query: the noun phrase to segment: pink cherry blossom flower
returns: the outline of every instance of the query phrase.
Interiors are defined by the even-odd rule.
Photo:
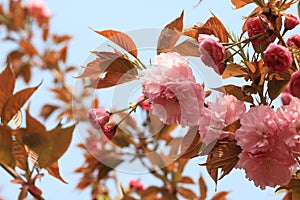
[[[286,143],[283,139],[284,138],[284,134],[279,127],[280,120],[278,118],[274,110],[268,106],[261,105],[256,107],[252,107],[248,112],[242,115],[240,119],[241,127],[236,131],[235,136],[237,143],[242,149],[242,151],[239,156],[240,159],[236,167],[244,169],[246,173],[246,177],[251,180],[253,180],[255,185],[260,187],[263,189],[267,186],[274,187],[278,185],[286,185],[289,181],[294,171],[295,159],[290,147]]]
[[[145,100],[138,105],[143,109],[141,110],[149,111],[151,107],[151,101],[150,103],[149,99],[147,99]],[[140,96],[137,100],[138,102],[144,99],[144,95]]]
[[[240,101],[231,95],[220,95],[215,103],[210,103],[208,108],[206,108],[202,118],[199,123],[199,132],[202,140],[206,145],[218,139],[231,138],[235,137],[227,132],[222,131],[223,128],[229,125],[239,119],[242,114],[246,111],[246,108],[244,102]]]
[[[300,152],[300,101],[298,98],[292,97],[289,105],[282,106],[278,108],[276,112],[278,117],[278,126],[282,134],[282,140],[295,152]]]
[[[274,44],[273,43],[269,45],[265,52],[264,59],[265,65],[271,70],[279,73],[284,72],[289,68],[292,66],[292,57],[289,51],[289,49],[280,45]]]
[[[257,35],[261,35],[256,37],[258,38],[252,39],[251,38],[251,42],[253,45],[255,50],[259,52],[260,52],[264,51],[271,42],[267,35],[262,33],[268,33],[266,32],[270,30],[270,26],[268,23],[264,18],[260,17],[256,17],[252,18],[249,18],[246,23],[246,30],[248,34],[249,37],[253,37]]]
[[[285,19],[284,24],[285,29],[288,30],[294,29],[297,25],[299,25],[300,22],[297,17],[291,14],[288,14]]]
[[[177,53],[165,53],[167,54],[158,55],[155,59],[159,65],[157,66],[153,66],[145,70],[144,76],[140,80],[143,89],[142,91],[144,96],[148,97],[152,105],[152,113],[160,118],[165,124],[174,124],[178,123],[184,126],[188,126],[197,125],[201,115],[201,111],[204,106],[204,93],[202,85],[196,83],[192,71],[189,67],[186,62],[179,58]],[[171,62],[167,60],[171,58]],[[163,65],[159,64],[163,63]]]
[[[211,37],[209,37],[205,39],[200,39],[199,46],[200,58],[204,64],[214,69],[214,71],[220,75],[222,75],[224,71],[225,67],[225,62],[224,64],[225,58],[225,50],[224,46],[213,38]]]
[[[143,191],[144,189],[143,183],[139,180],[137,179],[131,179],[129,182],[129,186],[131,190],[136,191]]]
[[[51,12],[48,7],[46,3],[42,0],[29,0],[26,5],[27,8],[29,12],[33,14],[37,12],[39,13],[40,17],[49,18],[51,16]]]
[[[289,88],[290,94],[294,96],[295,97],[296,97],[300,98],[300,71],[296,71],[298,72],[293,73],[290,81]]]
[[[298,50],[300,50],[300,35],[295,34],[293,35],[292,35],[288,38],[287,43],[287,44],[289,47],[293,47],[297,49]]]
[[[99,129],[103,128],[108,121],[109,121],[110,117],[110,113],[104,109],[102,108],[92,108],[94,109],[90,109],[88,113],[88,119],[91,124],[95,129]]]
[[[208,38],[210,38],[218,42],[219,42],[219,39],[213,35],[203,34],[199,34],[198,37],[198,42],[199,44],[204,40]]]

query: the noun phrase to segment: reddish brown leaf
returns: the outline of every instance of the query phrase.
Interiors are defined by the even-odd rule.
[[[74,125],[66,128],[63,128],[59,125],[51,131],[46,131],[44,126],[30,115],[28,111],[26,113],[26,119],[31,120],[27,124],[26,130],[26,134],[23,136],[23,140],[24,144],[28,146],[30,150],[34,152],[38,157],[37,162],[38,160],[39,167],[43,168],[51,166],[55,162],[63,155],[68,148],[72,138],[72,134],[75,126]]]
[[[12,135],[10,131],[6,127],[0,126],[0,163],[6,165],[11,166],[9,167],[14,168],[15,166],[15,159],[13,153],[12,154],[13,148],[13,144]]]
[[[71,96],[70,92],[67,91],[66,88],[53,88],[50,90],[56,94],[56,98],[64,102],[71,102],[72,100],[72,94]]]
[[[16,162],[16,166],[23,170],[28,169],[28,155],[24,145],[23,142],[22,138],[25,133],[23,129],[19,129],[15,131],[14,135],[16,138],[13,142],[13,154],[15,158]]]
[[[202,146],[202,142],[200,138],[200,135],[198,131],[198,126],[194,126],[196,127],[191,127],[188,132],[184,137],[181,146],[181,151],[180,158],[185,158],[189,159],[194,157],[198,155],[200,151]]]
[[[45,105],[44,105],[40,113],[40,115],[43,119],[47,119],[53,112],[59,108],[59,106],[47,104]]]
[[[63,46],[58,52],[58,56],[59,60],[63,61],[65,63],[66,62],[67,52],[68,47],[67,46]]]
[[[183,176],[179,182],[186,184],[195,184],[195,183],[191,177],[184,176],[184,178]]]
[[[121,73],[117,72],[107,72],[104,78],[99,78],[91,82],[91,84],[87,87],[98,88],[96,89],[106,88],[114,86],[128,82],[135,80],[136,80],[136,77],[134,75]]]
[[[198,57],[200,56],[198,48],[199,48],[198,45],[197,41],[193,39],[188,39],[170,49],[165,49],[160,51],[163,52],[176,52],[182,55],[183,56],[193,56]]]
[[[160,34],[158,41],[157,50],[157,54],[161,53],[163,50],[168,49],[172,49],[178,40],[180,36],[183,29],[183,23],[184,11],[182,11],[181,15],[170,23],[164,27],[164,28]]]
[[[9,65],[7,65],[5,69],[0,73],[0,91],[3,92],[4,92],[4,94],[8,96],[12,95],[15,87],[15,76]]]
[[[213,151],[210,151],[207,158],[206,163],[199,165],[205,165],[209,174],[216,183],[217,185],[218,175],[218,171],[219,167],[222,171],[222,176],[218,179],[221,179],[228,174],[234,168],[237,163],[239,159],[238,156],[241,151],[241,148],[237,145],[235,140],[225,139],[221,140],[219,140],[212,150]]]
[[[137,57],[138,53],[137,48],[133,40],[126,34],[118,31],[112,30],[99,31],[93,30],[94,31],[98,34],[103,36],[110,40],[124,49],[135,57]]]
[[[45,168],[45,170],[47,170],[50,175],[58,179],[64,183],[68,184],[67,183],[67,182],[61,177],[58,163],[57,161],[55,162],[51,165],[50,166]]]
[[[60,44],[60,43],[69,41],[72,37],[68,35],[53,35],[52,38],[55,43]]]
[[[186,188],[181,187],[177,187],[177,191],[180,195],[186,199],[193,200],[193,199],[197,199],[197,195],[191,190]]]
[[[249,96],[244,93],[243,92],[241,87],[233,85],[229,84],[231,85],[226,85],[219,88],[214,88],[214,90],[225,93],[225,94],[229,94],[234,96],[238,99],[242,101],[248,102],[253,104],[253,97],[251,96]]]
[[[151,200],[156,199],[157,196],[161,189],[155,186],[151,186],[149,187],[143,191],[141,195],[141,199],[146,200]]]
[[[234,5],[236,9],[238,9],[246,5],[255,2],[252,0],[231,0],[232,4]]]
[[[230,124],[222,129],[223,131],[228,132],[234,134],[236,130],[237,130],[241,127],[240,120],[236,120],[236,121]]]
[[[227,65],[222,75],[222,78],[225,79],[233,77],[243,77],[245,76],[247,71],[243,66],[236,64],[230,64],[228,65]]]
[[[38,54],[38,52],[34,46],[28,41],[24,39],[21,39],[20,41],[20,45],[24,53],[30,55],[30,56]]]
[[[202,176],[200,176],[199,181],[200,195],[200,196],[199,200],[206,200],[207,194],[207,186]]]
[[[291,75],[288,70],[287,72],[285,72],[280,74],[274,73],[276,74],[270,74],[268,78],[268,94],[271,100],[273,100],[277,98],[286,87],[288,84],[290,80]]]
[[[230,192],[223,191],[221,192],[219,192],[214,195],[211,200],[226,200],[226,198],[229,193]]]
[[[228,34],[226,29],[222,22],[214,15],[208,19],[205,23],[204,25],[200,26],[201,27],[196,26],[192,29],[197,29],[197,33],[193,33],[195,38],[196,39],[197,39],[199,34],[212,34],[216,36],[222,43],[228,43]],[[190,30],[189,32],[186,34],[189,34]]]
[[[38,87],[27,88],[18,92],[15,94],[9,97],[4,105],[2,110],[1,117],[3,123],[6,124],[13,118],[13,116],[17,114],[17,113],[23,106],[31,96],[37,89],[40,86],[36,86]]]

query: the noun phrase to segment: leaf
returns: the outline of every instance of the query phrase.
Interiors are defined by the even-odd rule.
[[[38,52],[34,46],[28,41],[24,39],[21,39],[19,45],[20,43],[21,48],[25,54],[27,54],[31,56],[37,54],[38,54]]]
[[[290,80],[290,76],[291,76],[289,72],[287,70],[287,72],[279,74],[270,74],[268,78],[269,78],[268,83],[268,94],[270,99],[273,100],[277,98],[286,87],[288,84]]]
[[[225,93],[225,94],[229,94],[234,96],[238,99],[242,101],[248,102],[253,104],[253,97],[251,96],[249,96],[243,93],[242,88],[238,86],[232,85],[227,85],[223,86],[219,88],[213,88],[214,90]]]
[[[23,141],[25,145],[27,145],[29,149],[38,155],[38,160],[39,167],[44,168],[51,166],[55,162],[63,155],[68,148],[70,144],[72,138],[72,134],[75,127],[75,125],[66,128],[62,128],[60,124],[55,128],[50,131],[46,131],[44,126],[39,122],[31,116],[27,109],[26,114],[26,120],[27,122],[26,133],[23,137]]]
[[[123,187],[121,187],[122,192],[122,196],[124,196],[119,200],[137,200],[135,198],[126,193]]]
[[[195,39],[197,39],[199,34],[207,34],[211,35],[212,34],[218,38],[219,38],[220,42],[224,43],[228,43],[228,33],[225,27],[221,21],[214,15],[208,19],[202,26],[195,26],[193,29],[197,30],[197,32],[193,31],[191,35],[190,32],[190,31],[184,34],[186,35],[190,35],[194,36]]]
[[[205,200],[207,196],[207,186],[202,176],[200,176],[199,181],[200,195],[200,196],[199,200]]]
[[[214,195],[211,200],[226,200],[226,198],[229,193],[230,192],[223,191],[221,192],[219,192]]]
[[[222,129],[223,131],[228,132],[234,134],[236,131],[237,130],[241,127],[240,120],[236,120],[236,121],[230,124]]]
[[[58,35],[54,34],[52,37],[53,41],[57,44],[61,44],[59,43],[70,41],[68,40],[72,39],[72,37],[68,35]]]
[[[202,142],[200,138],[200,135],[198,131],[198,126],[193,126],[195,127],[190,127],[187,134],[184,137],[181,146],[181,153],[179,157],[180,158],[184,158],[189,159],[194,157],[198,155],[202,147]]]
[[[35,87],[27,88],[18,92],[15,94],[9,97],[4,105],[2,110],[1,117],[3,124],[7,124],[18,112],[23,106],[35,91],[37,90],[39,86],[37,86]]]
[[[151,186],[149,187],[142,192],[141,197],[142,200],[151,200],[156,199],[157,196],[161,189],[155,186]]]
[[[281,190],[287,190],[289,194],[290,195],[287,197],[287,200],[298,200],[300,196],[300,179],[297,178],[297,176],[293,176],[290,181],[286,186],[279,187],[275,192],[277,192]],[[289,197],[291,197],[289,198],[288,198]]]
[[[12,135],[10,131],[6,127],[0,126],[0,163],[6,165],[11,166],[9,167],[14,168],[15,166],[15,159],[13,153],[12,154],[13,148],[13,144]]]
[[[22,139],[24,135],[25,134],[24,129],[19,129],[15,131],[14,135],[16,138],[17,139],[13,140],[13,151],[12,151],[16,161],[16,166],[23,170],[29,169],[28,168],[28,154],[23,143],[23,141]]]
[[[55,162],[50,166],[45,168],[45,170],[47,170],[50,175],[58,179],[64,183],[67,184],[67,182],[61,177],[58,163],[57,161]]]
[[[123,131],[123,130],[118,127],[116,131],[116,133],[112,140],[110,141],[115,145],[122,148],[127,147],[129,146],[131,142],[130,138],[128,138],[128,135],[124,132]]]
[[[298,12],[298,16],[300,19],[300,2],[299,0],[297,7]]]
[[[246,5],[255,2],[252,0],[231,0],[232,4],[234,5],[236,9],[238,9]]]
[[[221,180],[220,179],[221,179],[229,173],[235,166],[239,160],[238,156],[241,151],[241,148],[237,145],[235,140],[227,139],[222,139],[224,140],[219,140],[211,152],[209,152],[206,162],[207,163],[201,164],[199,165],[204,166],[206,166],[208,172],[217,185],[217,179]],[[222,172],[222,174],[218,179],[218,169],[221,168]]]
[[[59,108],[59,106],[47,104],[45,105],[44,105],[39,115],[44,119],[47,119],[53,112]]]
[[[165,26],[164,28],[161,32],[158,41],[157,50],[157,54],[161,53],[163,50],[168,49],[172,49],[178,40],[180,36],[183,29],[183,23],[184,11],[182,11],[181,15],[177,18]]]
[[[193,39],[188,39],[170,49],[165,49],[160,51],[163,52],[176,52],[180,54],[182,55],[180,56],[193,56],[198,57],[200,56],[199,52],[198,48],[199,49],[197,41]]]
[[[97,79],[92,81],[90,85],[86,87],[90,87],[99,89],[106,88],[114,86],[128,82],[135,80],[136,80],[136,77],[134,75],[121,73],[117,72],[107,72],[104,78],[97,78]]]
[[[7,65],[5,69],[0,73],[0,90],[2,93],[3,91],[5,95],[8,96],[12,95],[15,87],[15,76],[9,65]],[[6,84],[3,84],[4,83]]]
[[[112,30],[97,31],[92,29],[92,30],[98,34],[103,36],[110,40],[127,51],[128,52],[135,57],[137,57],[138,53],[137,48],[133,40],[126,34],[118,31]]]
[[[186,184],[195,184],[195,183],[191,177],[184,176],[184,178],[183,176],[179,182]]]
[[[197,199],[197,195],[191,190],[186,188],[181,187],[177,187],[177,191],[180,195],[186,199],[191,199],[189,200]]]
[[[58,52],[58,56],[59,60],[60,60],[65,63],[66,62],[67,52],[68,47],[67,46],[63,46]]]
[[[243,76],[247,75],[246,70],[243,66],[236,64],[232,64],[234,63],[227,65],[222,75],[222,78],[225,79],[232,77],[245,77]]]
[[[3,83],[1,84],[0,85],[0,115],[2,112],[2,110],[5,103],[8,97],[10,97],[13,93],[15,85],[15,78],[14,74],[11,69],[9,65],[7,65],[5,69],[0,73],[0,83]],[[4,83],[6,84],[3,84]]]

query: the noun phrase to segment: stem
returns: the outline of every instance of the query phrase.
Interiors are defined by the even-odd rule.
[[[113,170],[113,175],[112,176],[115,181],[116,186],[119,196],[118,195],[117,199],[122,199],[123,197],[123,193],[121,188],[121,184],[118,178],[118,175],[116,170]]]

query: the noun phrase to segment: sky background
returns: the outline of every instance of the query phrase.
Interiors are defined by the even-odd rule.
[[[60,34],[64,33],[72,35],[73,37],[68,54],[68,64],[78,66],[83,64],[89,55],[89,51],[99,46],[105,39],[99,36],[89,29],[88,27],[98,30],[113,29],[126,32],[138,29],[149,28],[161,28],[180,15],[181,11],[185,10],[184,25],[192,25],[198,22],[205,22],[213,13],[222,21],[229,31],[240,34],[243,21],[242,17],[247,15],[254,7],[250,6],[234,11],[230,0],[205,0],[195,8],[198,0],[166,0],[162,1],[156,0],[149,1],[141,0],[126,0],[122,1],[112,0],[108,1],[98,0],[72,1],[60,0],[47,1],[53,17],[50,28],[52,32],[56,32]],[[83,140],[77,130],[74,134],[72,143],[69,149],[66,153],[59,161],[61,168],[61,174],[69,184],[64,184],[48,175],[45,176],[39,184],[42,189],[46,199],[90,199],[89,190],[79,191],[75,189],[80,176],[72,172],[83,163],[82,151],[75,146]],[[262,191],[258,188],[254,187],[253,183],[247,180],[243,171],[239,170],[234,170],[227,176],[218,183],[218,191],[227,190],[232,192],[227,196],[232,200],[246,199],[281,199],[282,195],[274,194],[274,188],[268,189]],[[215,193],[214,184],[203,167],[199,167],[197,163],[203,163],[204,160],[195,159],[185,168],[185,174],[198,178],[200,174],[204,176],[206,182],[209,188],[209,198]],[[0,169],[0,194],[6,199],[11,200],[16,199],[19,186],[9,183],[11,177],[4,171]],[[154,183],[160,184],[146,174],[134,174],[123,172],[117,172],[124,187],[128,186],[128,181],[131,177],[140,178],[146,187]],[[35,106],[31,105],[31,110],[36,117],[40,110],[39,106]],[[48,74],[42,74],[42,78],[47,82]],[[40,79],[29,83],[33,85],[39,83]],[[41,93],[37,93],[34,98],[41,98]],[[295,7],[288,12],[296,13]],[[2,64],[4,60],[4,55],[0,55]],[[46,123],[47,127],[53,127],[53,124]],[[0,43],[0,49],[7,48]],[[0,0],[0,2],[6,2],[8,1]],[[116,187],[112,184],[110,188]]]

